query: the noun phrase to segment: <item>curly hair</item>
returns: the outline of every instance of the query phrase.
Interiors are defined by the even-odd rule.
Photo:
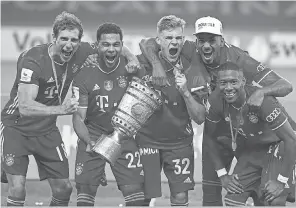
[[[184,30],[186,24],[185,20],[182,19],[174,15],[167,15],[169,16],[165,16],[160,19],[157,24],[157,33],[161,33],[164,30],[169,30],[181,27]]]
[[[97,28],[97,33],[96,37],[98,42],[101,38],[101,35],[104,34],[119,34],[121,42],[123,39],[123,34],[122,30],[117,24],[113,23],[105,23],[101,25],[100,25],[98,29]]]
[[[79,37],[80,41],[83,35],[83,27],[80,19],[73,14],[64,11],[56,17],[54,22],[53,25],[53,32],[55,39],[59,34],[59,32],[67,29],[69,30],[78,29],[79,31]]]

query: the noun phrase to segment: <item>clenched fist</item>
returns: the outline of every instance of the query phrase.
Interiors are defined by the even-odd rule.
[[[63,103],[61,107],[62,109],[62,114],[68,115],[72,114],[77,111],[77,110],[79,103],[76,98],[70,98],[68,99]]]
[[[181,73],[180,72],[176,70],[175,75],[175,81],[177,89],[179,90],[181,94],[183,94],[187,92],[188,91],[187,84],[187,80],[185,74]]]
[[[138,59],[134,59],[134,60],[129,61],[127,65],[126,64],[126,69],[128,73],[133,74],[131,73],[136,73],[140,67],[140,63],[139,63]]]

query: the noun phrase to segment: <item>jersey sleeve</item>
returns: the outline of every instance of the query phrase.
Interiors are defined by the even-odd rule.
[[[87,68],[83,68],[75,77],[73,81],[72,88],[72,95],[77,99],[79,103],[79,107],[83,108],[87,108],[88,106],[88,93],[89,93],[86,82],[85,82],[87,79],[88,70],[91,70],[86,67]]]
[[[194,41],[192,41],[186,40],[184,43],[184,44],[182,48],[181,54],[185,56],[185,58],[191,62],[193,58],[193,56],[197,51],[196,45]]]
[[[244,73],[247,83],[252,83],[256,85],[261,85],[262,81],[271,73],[275,73],[270,68],[259,62],[250,56],[249,55],[249,54],[244,51],[243,50],[239,56],[238,61],[238,65],[243,68]]]
[[[218,91],[216,89],[209,97],[209,98],[206,102],[206,108],[207,112],[206,119],[210,122],[216,123],[220,122],[223,117],[223,102],[218,95]]]
[[[137,55],[137,57],[140,63],[141,67],[139,70],[137,74],[137,76],[145,81],[149,81],[150,76],[149,73],[150,72],[152,72],[152,67],[146,57],[142,54],[141,55]]]
[[[32,57],[24,55],[23,57],[19,59],[19,63],[17,65],[18,68],[17,79],[19,83],[30,84],[34,84],[39,86],[39,80],[41,72],[41,70],[40,63],[39,63]]]
[[[286,122],[287,122],[287,118],[284,112],[278,102],[278,100],[271,96],[267,96],[265,97],[260,110],[261,119],[265,121],[273,131],[279,128]]]
[[[75,59],[73,59],[81,69],[88,65],[87,63],[86,65],[86,59],[87,59],[89,55],[96,54],[97,52],[97,45],[96,47],[95,43],[83,42],[81,42],[81,44],[78,50],[77,50]]]

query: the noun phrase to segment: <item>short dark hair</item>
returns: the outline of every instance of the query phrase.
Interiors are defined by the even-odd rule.
[[[100,25],[98,29],[97,30],[97,35],[96,37],[98,42],[101,38],[101,35],[104,34],[118,34],[120,35],[120,39],[122,42],[123,38],[123,34],[122,30],[117,24],[113,23],[105,23],[101,25]]]
[[[243,72],[243,69],[241,68],[236,64],[232,62],[227,62],[219,66],[217,70],[218,72],[221,71],[225,71],[230,70],[234,71]]]
[[[54,21],[53,26],[53,33],[55,38],[57,38],[59,34],[59,32],[67,29],[70,30],[76,29],[76,27],[79,31],[79,37],[80,41],[83,35],[83,27],[80,19],[73,14],[63,11],[61,14],[57,15]]]

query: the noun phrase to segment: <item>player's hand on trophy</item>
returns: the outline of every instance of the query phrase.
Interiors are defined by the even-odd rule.
[[[180,93],[183,95],[187,92],[188,92],[187,81],[186,76],[182,73],[181,73],[177,70],[176,69],[175,76],[175,80],[176,86]]]
[[[285,184],[279,181],[275,180],[269,180],[265,185],[263,192],[264,199],[268,202],[270,202],[272,201],[279,196],[284,191],[285,185]]]
[[[83,65],[83,67],[87,67],[94,66],[97,64],[97,60],[99,55],[97,54],[92,54],[88,56]]]
[[[261,107],[262,104],[264,99],[264,93],[259,89],[257,90],[251,94],[252,95],[248,98],[247,103],[249,106],[257,108]]]
[[[244,192],[243,187],[239,182],[238,176],[236,174],[234,175],[225,175],[220,177],[220,181],[221,179],[222,186],[227,192],[235,194],[243,193]]]
[[[62,106],[62,114],[68,115],[72,114],[77,111],[77,110],[79,103],[77,99],[75,98],[70,98],[66,100],[65,101],[62,105],[61,108]]]
[[[135,59],[134,59],[128,62],[127,66],[126,64],[126,69],[128,73],[133,74],[131,73],[136,73],[140,67],[140,64],[137,58]]]
[[[91,153],[93,152],[93,147],[95,146],[96,142],[91,140],[87,143],[86,152]]]

